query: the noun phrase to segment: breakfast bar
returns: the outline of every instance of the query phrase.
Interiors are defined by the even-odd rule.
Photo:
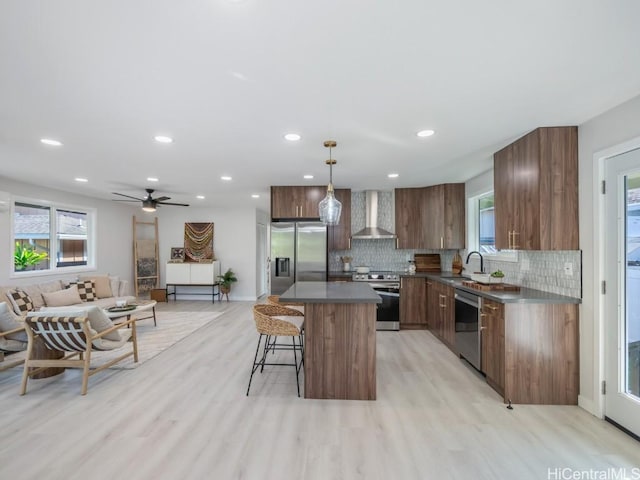
[[[376,304],[382,300],[368,284],[353,282],[297,282],[280,296],[281,301],[304,303],[305,308],[304,393],[305,398],[322,399],[376,400]]]

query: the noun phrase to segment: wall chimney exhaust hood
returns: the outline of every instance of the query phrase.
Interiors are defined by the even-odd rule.
[[[378,217],[378,192],[369,190],[365,192],[366,202],[365,211],[366,209],[365,228],[352,235],[352,239],[392,239],[397,238],[395,234],[381,228],[377,227]]]

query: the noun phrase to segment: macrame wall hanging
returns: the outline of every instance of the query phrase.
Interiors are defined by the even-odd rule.
[[[213,248],[214,223],[185,223],[185,262],[195,262],[210,261],[214,259]]]

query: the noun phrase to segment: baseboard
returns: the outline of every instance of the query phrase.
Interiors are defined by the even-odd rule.
[[[587,398],[579,394],[578,399],[578,406],[583,409],[595,416],[602,419],[602,415],[593,400]]]
[[[188,300],[203,301],[211,302],[211,295],[192,295],[185,293],[186,294],[179,293],[177,297],[178,301],[184,300]],[[229,297],[229,301],[249,301],[254,302],[258,299],[255,297],[234,296],[232,292]],[[168,297],[170,303],[174,301],[174,294]],[[215,303],[219,302],[218,297],[216,294]],[[221,301],[226,303],[226,296]]]

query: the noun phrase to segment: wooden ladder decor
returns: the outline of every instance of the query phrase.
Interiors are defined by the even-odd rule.
[[[158,239],[158,220],[156,216],[153,221],[138,221],[135,215],[133,217],[133,242],[135,293],[137,298],[140,293],[146,293],[158,287],[159,283],[159,262]]]

